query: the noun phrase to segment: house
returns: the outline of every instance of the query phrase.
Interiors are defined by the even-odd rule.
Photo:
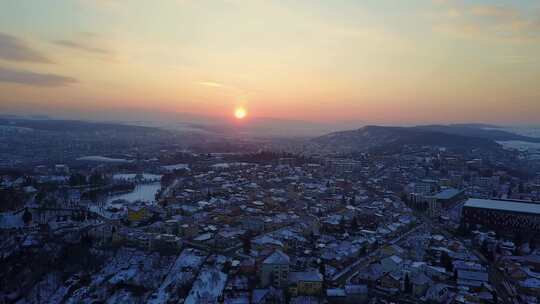
[[[284,294],[281,290],[274,289],[273,287],[269,287],[271,288],[259,289],[254,289],[252,292],[251,298],[251,302],[249,303],[256,304],[266,304],[283,303],[285,299]]]
[[[395,271],[401,268],[403,261],[399,256],[394,255],[389,257],[388,257],[381,260],[381,263],[383,272],[387,273]]]
[[[459,285],[463,285],[471,287],[480,287],[486,284],[490,284],[487,282],[489,277],[487,272],[481,271],[480,271],[457,270],[457,282]]]
[[[130,206],[129,208],[128,206],[127,219],[131,222],[137,223],[148,220],[151,216],[152,215],[150,211],[146,208],[143,206]]]
[[[253,274],[256,272],[255,261],[256,260],[252,258],[248,258],[242,260],[239,266],[240,273],[248,275]]]
[[[289,272],[289,288],[292,295],[301,295],[310,296],[321,295],[323,286],[323,276],[317,271],[308,271],[304,272]]]
[[[291,298],[289,303],[292,304],[318,304],[322,303],[317,297],[311,296],[296,296],[298,297],[293,297]]]
[[[433,284],[432,280],[423,273],[421,272],[417,274],[412,276],[411,280],[412,288],[412,292],[414,296],[419,298],[420,297],[424,296],[429,287]]]
[[[437,283],[437,284],[431,286],[427,291],[425,296],[426,300],[435,302],[436,303],[442,303],[446,301],[448,297],[449,293],[449,289],[450,290],[448,285],[442,284]]]
[[[387,273],[382,277],[380,282],[380,286],[385,289],[400,290],[401,288],[401,281],[402,277],[400,272],[390,272],[388,273]]]
[[[327,289],[326,292],[326,297],[330,304],[346,303],[347,299],[347,296],[344,288],[333,288],[331,289]]]
[[[381,250],[382,255],[384,256],[401,255],[405,253],[405,250],[399,246],[394,244],[390,245],[383,248]]]
[[[179,228],[179,235],[185,238],[190,239],[194,238],[195,237],[199,234],[199,229],[197,225],[193,224],[189,224],[185,223],[187,224],[182,224]]]
[[[104,224],[91,228],[88,232],[89,235],[95,239],[96,245],[107,245],[113,242],[117,241],[118,234],[117,234],[120,224],[113,221],[110,221]]]
[[[152,249],[157,251],[164,252],[177,252],[180,250],[182,243],[180,238],[170,234],[160,234],[151,239],[151,245]]]
[[[360,282],[367,284],[371,286],[372,285],[376,282],[384,275],[381,264],[377,263],[368,266],[368,268],[364,271],[359,272],[356,278]]]
[[[276,250],[284,248],[284,243],[272,237],[267,235],[263,235],[263,236],[255,238],[256,239],[252,240],[252,245],[253,245],[255,249],[260,250],[267,248],[271,248]]]
[[[443,210],[447,208],[465,198],[465,191],[451,188],[443,190],[435,195],[427,197],[428,205],[428,212],[430,216],[435,217],[440,216]]]
[[[246,231],[242,229],[230,228],[224,228],[219,231],[215,239],[216,246],[220,247],[221,248],[226,248],[236,244],[239,242],[240,237],[244,235]]]
[[[345,287],[345,291],[348,303],[354,303],[356,304],[365,302],[368,298],[368,287],[365,285],[358,285],[346,284]]]
[[[251,231],[256,233],[260,233],[264,231],[265,229],[265,224],[262,218],[256,217],[250,216],[252,217],[248,217],[242,218],[241,223],[242,227],[246,230]]]
[[[356,304],[365,303],[368,298],[368,289],[366,285],[354,285],[348,284],[343,288],[339,288],[327,289],[326,296],[329,303],[334,304]]]
[[[261,284],[266,287],[271,285],[278,288],[282,288],[288,286],[290,260],[289,256],[284,253],[280,250],[277,250],[269,256],[263,260],[261,267],[260,276]]]
[[[425,267],[425,271],[426,275],[427,275],[433,279],[434,278],[438,280],[443,280],[448,279],[451,275],[451,273],[448,273],[445,268],[429,265]]]

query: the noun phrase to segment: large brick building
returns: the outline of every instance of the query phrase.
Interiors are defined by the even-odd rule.
[[[509,232],[518,233],[522,232],[540,234],[540,204],[529,202],[510,200],[482,199],[468,199],[463,206],[462,216],[465,223],[472,224],[478,224],[491,229]]]

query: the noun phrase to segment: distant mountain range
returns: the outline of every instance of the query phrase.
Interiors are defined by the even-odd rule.
[[[523,141],[527,142],[540,143],[540,138],[520,135],[500,129],[501,127],[492,125],[474,124],[455,124],[453,125],[435,125],[419,126],[414,128],[430,131],[463,136],[481,138],[497,141]]]
[[[249,117],[242,121],[237,121],[231,118],[223,117],[214,117],[185,113],[172,113],[151,112],[144,114],[133,115],[123,120],[98,121],[57,119],[41,115],[27,116],[0,114],[0,125],[47,131],[68,131],[72,132],[97,131],[113,131],[148,133],[163,130],[167,130],[182,134],[217,140],[241,138],[299,138],[324,147],[339,147],[346,150],[364,150],[386,145],[415,144],[462,146],[479,145],[484,146],[493,145],[498,141],[520,141],[532,143],[540,143],[540,138],[528,136],[507,131],[500,126],[485,124],[424,125],[411,127],[367,126],[357,129],[365,124],[360,121],[352,121],[328,123],[321,123],[297,120],[256,117]]]
[[[38,118],[29,119],[17,117],[0,117],[0,126],[4,126],[24,128],[40,131],[63,132],[96,132],[105,131],[128,132],[155,132],[160,129],[142,126],[128,125],[113,123],[92,122],[75,120],[61,120]]]
[[[0,114],[0,120],[38,120],[40,125],[46,124],[45,120],[58,121],[104,122],[102,123],[152,127],[175,131],[194,133],[198,133],[203,136],[217,137],[268,138],[280,137],[284,138],[299,137],[304,138],[318,136],[334,131],[357,128],[366,124],[361,121],[344,121],[324,123],[290,119],[282,119],[267,117],[257,117],[249,116],[241,122],[229,116],[214,116],[186,113],[155,111],[116,111],[112,110],[107,112],[90,113],[88,117],[71,116],[67,119],[41,115],[28,115]]]
[[[366,126],[360,129],[354,130],[335,132],[312,139],[311,143],[317,145],[324,150],[333,150],[337,152],[350,152],[374,150],[394,150],[407,145],[415,145],[438,146],[450,148],[474,148],[497,149],[501,146],[495,141],[505,141],[514,140],[530,142],[540,142],[540,138],[524,136],[500,130],[494,130],[495,126],[475,124],[459,124],[457,125],[435,125],[407,127]]]

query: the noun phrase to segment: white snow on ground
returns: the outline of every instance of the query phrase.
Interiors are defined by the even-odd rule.
[[[216,303],[223,291],[227,280],[227,275],[219,271],[226,258],[222,256],[211,256],[200,250],[189,248],[183,250],[180,255],[163,256],[155,252],[147,252],[131,248],[120,248],[114,255],[110,255],[99,270],[93,274],[75,273],[65,281],[60,273],[54,272],[45,275],[18,303],[47,303],[130,303],[134,304],[145,303],[155,304],[180,303],[187,300],[183,303]],[[202,266],[210,260],[214,266]]]
[[[197,274],[199,269],[204,262],[207,256],[206,254],[195,249],[185,249],[178,257],[160,286],[148,299],[147,303],[151,304],[166,303],[175,295],[177,295],[182,288],[188,288],[194,280]]]
[[[123,284],[138,287],[142,287],[149,290],[152,290],[158,287],[168,269],[172,263],[173,257],[162,257],[157,253],[148,254],[140,251],[135,251],[129,261],[128,267],[116,272],[116,274],[107,281],[112,285]]]
[[[163,279],[167,274],[175,258],[174,256],[170,256],[163,257],[156,253],[148,253],[132,249],[121,248],[113,258],[108,261],[100,271],[92,276],[91,283],[86,287],[81,288],[73,293],[66,303],[83,303],[89,300],[102,302],[109,301],[120,303],[142,303],[152,290],[158,288]],[[137,294],[133,294],[133,290],[137,290]]]
[[[221,295],[226,283],[227,275],[223,273],[219,270],[213,266],[209,267],[206,267],[202,269],[189,294],[184,303],[189,304],[208,303],[206,304],[218,303],[218,297]]]

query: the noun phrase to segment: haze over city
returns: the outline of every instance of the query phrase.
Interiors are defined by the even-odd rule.
[[[236,107],[245,107],[251,117],[258,117],[330,123],[348,121],[395,125],[429,123],[478,122],[505,124],[526,124],[540,121],[540,92],[538,86],[540,70],[540,6],[537,1],[425,0],[403,1],[302,1],[180,0],[160,1],[159,5],[149,1],[84,0],[54,1],[3,1],[0,7],[0,112],[16,114],[41,114],[65,118],[104,120],[145,119],[150,111],[157,113],[151,119],[159,119],[161,114],[186,113],[203,116],[232,118]]]
[[[0,304],[435,304],[540,304],[540,0],[8,0],[0,2]]]

